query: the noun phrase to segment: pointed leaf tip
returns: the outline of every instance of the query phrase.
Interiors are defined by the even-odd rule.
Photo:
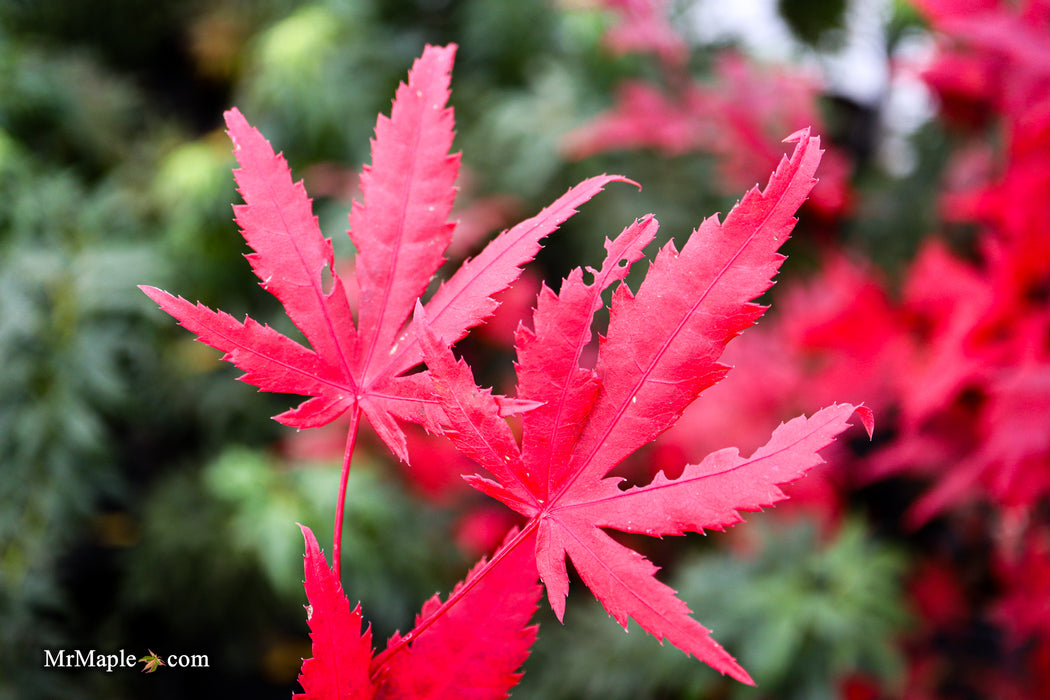
[[[782,141],[785,143],[798,143],[805,139],[810,137],[811,127],[807,126],[791,134]]]
[[[855,407],[854,412],[860,419],[868,435],[869,439],[873,438],[874,422],[874,416],[872,410],[868,407],[862,404]]]
[[[238,136],[253,128],[244,115],[237,107],[232,107],[225,111],[223,115],[227,133],[234,145],[235,153],[240,147]]]
[[[245,121],[244,116],[235,105],[223,113],[225,123],[229,126],[234,122]]]
[[[643,188],[642,185],[638,182],[624,176],[614,174],[608,177],[614,178],[610,181],[621,182],[635,186],[640,192]]]

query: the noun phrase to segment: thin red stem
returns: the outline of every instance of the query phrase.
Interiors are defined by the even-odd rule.
[[[478,584],[512,551],[530,536],[539,524],[539,518],[531,520],[508,542],[469,579],[457,590],[432,614],[423,620],[414,628],[374,658],[371,668],[371,676],[374,680],[393,656],[422,634],[428,627],[438,620]]]
[[[343,460],[339,490],[337,500],[333,533],[332,564],[333,570],[336,580],[341,580],[341,544],[346,496],[351,462],[356,440],[360,418],[360,406],[356,402],[350,413],[350,424],[348,430],[348,435]]]

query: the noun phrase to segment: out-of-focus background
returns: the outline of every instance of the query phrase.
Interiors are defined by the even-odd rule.
[[[341,257],[354,254],[343,230],[376,119],[425,43],[458,43],[452,95],[463,162],[453,260],[475,253],[491,235],[533,213],[585,176],[616,171],[644,188],[610,187],[556,234],[492,321],[458,346],[488,384],[509,392],[512,333],[543,279],[552,285],[573,266],[598,263],[603,240],[648,211],[660,218],[663,239],[679,238],[769,176],[793,131],[811,125],[827,147],[817,186],[803,210],[766,318],[728,351],[735,369],[671,430],[622,469],[641,481],[732,444],[746,453],[763,443],[778,422],[836,401],[865,402],[877,412],[875,439],[852,433],[826,453],[829,463],[792,488],[793,500],[725,533],[636,543],[760,685],[746,689],[632,627],[627,635],[576,585],[563,627],[541,606],[540,635],[515,698],[1037,698],[1050,688],[1050,57],[1050,4],[1043,0],[820,0],[511,0],[107,0],[7,0],[0,4],[0,698],[288,698],[309,645],[303,613],[301,522],[329,543],[344,425],[295,434],[270,420],[295,398],[257,393],[136,289],[145,283],[282,328],[288,323],[251,274],[230,208],[237,201],[221,112],[235,104],[288,159]],[[425,598],[448,591],[514,521],[501,507],[466,488],[458,476],[473,468],[439,439],[413,434],[411,468],[398,464],[367,434],[353,468],[344,541],[343,584],[382,640],[410,623]],[[208,668],[69,670],[44,668],[44,650],[207,655]]]

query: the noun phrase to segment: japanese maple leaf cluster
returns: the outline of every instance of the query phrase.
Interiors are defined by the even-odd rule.
[[[496,307],[492,296],[510,285],[547,235],[617,175],[586,179],[535,217],[502,233],[478,255],[451,274],[425,303],[420,299],[440,265],[456,226],[450,221],[459,157],[451,154],[453,118],[447,104],[454,47],[427,47],[397,92],[390,117],[380,117],[361,184],[363,201],[352,206],[349,233],[356,249],[354,291],[334,272],[331,242],[322,236],[302,184],[293,183],[286,163],[236,109],[225,115],[238,160],[237,181],[245,203],[235,208],[253,269],[306,338],[309,348],[247,317],[244,322],[153,288],[143,290],[163,308],[246,373],[242,378],[264,390],[306,395],[307,401],[276,418],[292,427],[315,427],[350,413],[343,486],[362,413],[395,454],[408,461],[400,421],[414,421],[444,435],[488,473],[466,476],[469,484],[507,505],[524,519],[489,559],[483,559],[443,601],[436,596],[424,605],[413,629],[393,637],[378,655],[359,606],[351,608],[338,579],[343,492],[338,495],[332,567],[306,527],[305,579],[313,652],[299,675],[305,698],[503,698],[514,685],[537,632],[529,623],[543,587],[558,618],[563,617],[569,584],[567,560],[619,624],[633,619],[647,632],[745,683],[751,677],[708,633],[645,557],[610,536],[607,529],[658,537],[725,528],[741,521],[740,511],[757,511],[786,497],[777,486],[796,480],[822,461],[818,453],[845,429],[855,412],[871,433],[871,413],[866,407],[840,403],[780,425],[766,444],[747,457],[727,448],[685,467],[676,479],[658,473],[651,483],[625,488],[612,470],[674,424],[688,405],[729,371],[719,360],[728,342],[755,322],[765,309],[752,301],[768,289],[784,257],[777,253],[795,225],[794,215],[811,191],[821,154],[819,140],[804,129],[791,137],[795,151],[781,161],[765,188],[749,190],[724,219],[708,217],[678,249],[670,242],[658,252],[636,292],[627,287],[625,277],[657,233],[656,219],[646,215],[606,244],[606,258],[597,269],[573,269],[557,292],[542,286],[530,322],[516,331],[517,396],[510,400],[477,388],[470,367],[449,348]],[[595,314],[612,288],[607,332],[599,339],[594,366],[586,364]],[[520,413],[520,444],[505,416]],[[359,299],[356,318],[348,299]]]

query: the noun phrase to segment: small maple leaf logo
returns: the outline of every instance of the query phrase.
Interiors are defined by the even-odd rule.
[[[165,665],[157,655],[150,648],[149,655],[140,658],[139,661],[144,663],[145,665],[141,672],[152,673],[160,666],[164,666]]]

